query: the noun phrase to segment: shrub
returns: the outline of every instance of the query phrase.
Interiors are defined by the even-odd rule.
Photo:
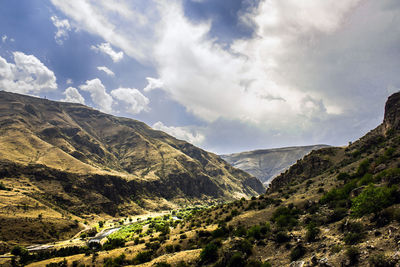
[[[376,176],[376,180],[380,181],[381,180],[382,180],[386,181],[389,185],[398,184],[400,183],[400,168],[390,168],[392,169],[387,169],[383,171]]]
[[[311,222],[311,223],[307,225],[307,228],[306,239],[308,242],[312,242],[316,241],[316,239],[320,232],[320,229],[314,224],[316,223]]]
[[[239,244],[238,250],[242,252],[247,255],[251,255],[252,253],[253,246],[250,242],[249,240],[245,239],[243,239]]]
[[[1,181],[0,184],[0,190],[12,191],[11,190],[11,189],[6,187]]]
[[[337,208],[335,208],[333,212],[329,217],[329,222],[333,223],[334,222],[339,221],[345,217],[347,216],[348,209],[347,208],[343,208],[339,207]]]
[[[125,241],[123,239],[119,238],[108,238],[108,240],[104,243],[103,248],[105,250],[111,250],[116,248],[125,246]]]
[[[215,242],[211,242],[204,247],[200,254],[200,259],[202,263],[210,263],[215,262],[218,258],[218,254],[219,244]]]
[[[227,227],[223,225],[223,226],[218,227],[218,228],[211,232],[212,237],[217,238],[226,236],[229,232],[230,231],[226,228]]]
[[[342,173],[344,172],[340,173],[337,175],[337,180],[341,180],[346,181],[350,179],[350,175],[347,173]]]
[[[379,254],[372,255],[369,259],[370,266],[375,267],[393,267],[397,264],[395,262],[386,257],[383,253],[379,253]]]
[[[259,225],[255,225],[251,227],[250,227],[247,232],[247,236],[250,237],[252,237],[258,240],[262,238],[264,236],[261,233],[261,227]]]
[[[237,236],[241,237],[246,235],[247,232],[244,226],[240,225],[241,226],[238,226],[234,232],[234,235]]]
[[[358,186],[367,185],[371,183],[373,183],[374,179],[373,180],[373,175],[369,173],[368,173],[364,175],[358,183]]]
[[[337,207],[341,200],[348,200],[350,192],[357,187],[357,180],[355,179],[342,186],[344,187],[339,188],[335,188],[326,193],[321,199],[320,202],[322,204],[328,204],[332,207]]]
[[[165,248],[167,253],[173,253],[174,251],[174,246],[172,245],[166,245],[166,247]]]
[[[139,264],[151,261],[153,252],[149,251],[143,251],[138,253],[133,260],[133,261],[135,264]]]
[[[356,176],[361,177],[365,175],[368,171],[370,164],[369,159],[366,159],[362,161],[359,166],[356,172]]]
[[[364,234],[362,233],[360,233],[350,232],[346,234],[344,238],[344,242],[348,245],[353,245],[358,243],[364,238]]]
[[[298,220],[297,220],[299,212],[296,208],[292,208],[292,209],[285,207],[278,207],[274,212],[272,217],[272,221],[276,223],[279,227],[286,227],[291,228],[297,225],[298,224]]]
[[[352,205],[351,209],[353,213],[351,214],[357,217],[361,217],[368,214],[375,213],[393,204],[394,204],[396,188],[394,187],[388,188],[390,187],[374,187],[373,185],[369,185],[368,187],[363,190],[363,192],[352,200]]]
[[[244,266],[245,262],[245,261],[240,253],[237,252],[233,254],[229,260],[227,266],[230,267]]]
[[[306,251],[302,244],[297,245],[292,251],[291,250],[290,257],[291,261],[295,261],[299,259],[304,255]]]
[[[17,256],[21,256],[25,254],[28,254],[28,250],[26,248],[16,245],[18,246],[14,246],[11,251],[11,254]]]
[[[358,261],[360,253],[358,248],[356,247],[349,247],[346,251],[346,256],[347,256],[349,260],[351,265],[355,265]]]
[[[275,242],[280,243],[284,243],[289,241],[290,239],[286,232],[282,231],[279,231],[275,236]]]

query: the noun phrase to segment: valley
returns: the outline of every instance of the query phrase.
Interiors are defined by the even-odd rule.
[[[11,258],[0,258],[2,265],[17,264],[31,266],[205,266],[354,266],[397,266],[400,262],[400,188],[399,170],[400,146],[400,92],[389,97],[385,107],[385,115],[383,123],[347,147],[326,147],[310,152],[287,170],[272,180],[266,192],[251,196],[232,199],[222,199],[218,202],[210,203],[206,201],[200,204],[173,209],[163,209],[147,215],[125,209],[123,215],[110,214],[97,212],[72,214],[65,208],[60,209],[56,200],[43,207],[44,200],[37,205],[24,205],[29,197],[43,199],[41,183],[31,178],[32,173],[46,172],[46,182],[60,175],[56,170],[30,165],[28,169],[10,164],[3,165],[6,173],[15,175],[2,178],[2,196],[20,198],[19,202],[14,198],[5,207],[17,215],[26,212],[28,216],[44,225],[46,217],[64,218],[68,221],[78,220],[77,226],[64,237],[59,236],[60,243],[55,240],[41,242],[50,246],[41,251],[28,250],[22,246],[34,243],[20,240],[12,241],[19,246],[9,247]],[[69,181],[68,176],[61,176],[61,181]],[[37,214],[43,214],[46,210],[48,215],[38,218]],[[25,179],[14,179],[20,174]],[[94,179],[83,176],[78,179]]]

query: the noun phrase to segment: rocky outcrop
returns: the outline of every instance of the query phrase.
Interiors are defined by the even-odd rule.
[[[336,153],[337,148],[331,147],[327,148],[323,148],[315,151],[313,151],[302,159],[297,161],[297,163],[292,166],[285,172],[280,175],[271,181],[269,188],[270,191],[273,192],[286,185],[287,185],[296,180],[300,182],[305,179],[317,176],[325,171],[330,168],[333,164],[328,158]]]
[[[388,98],[388,99],[385,106],[385,112],[383,124],[383,129],[385,134],[391,129],[395,130],[399,130],[400,128],[400,93],[396,93],[392,95]]]

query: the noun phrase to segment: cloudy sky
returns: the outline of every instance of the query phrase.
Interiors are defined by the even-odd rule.
[[[216,153],[227,153],[255,149],[321,143],[333,145],[343,145],[358,138],[381,123],[385,98],[400,89],[400,1],[394,0],[187,0],[1,0],[0,8],[0,90],[39,96],[54,100],[83,103],[107,113],[141,120],[156,129],[162,130]]]

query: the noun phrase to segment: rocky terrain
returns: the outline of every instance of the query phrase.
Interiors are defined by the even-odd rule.
[[[151,266],[350,266],[399,266],[400,262],[400,118],[400,92],[391,96],[386,103],[384,122],[366,135],[347,147],[330,147],[317,150],[310,153],[272,181],[271,185],[266,193],[250,200],[243,199],[202,209],[196,209],[182,215],[182,211],[123,227],[105,240],[97,250],[86,250],[89,248],[71,249],[67,255],[64,251],[51,251],[55,255],[63,255],[63,257],[54,258],[45,253],[24,253],[16,258],[23,262],[31,262],[31,266],[42,266],[48,264],[53,264],[120,266],[130,265]]]
[[[233,166],[257,177],[264,185],[268,185],[271,180],[286,170],[298,160],[302,158],[313,150],[317,150],[324,147],[329,147],[326,145],[312,145],[310,146],[284,147],[284,148],[267,149],[250,151],[231,154],[221,155],[221,157]]]

